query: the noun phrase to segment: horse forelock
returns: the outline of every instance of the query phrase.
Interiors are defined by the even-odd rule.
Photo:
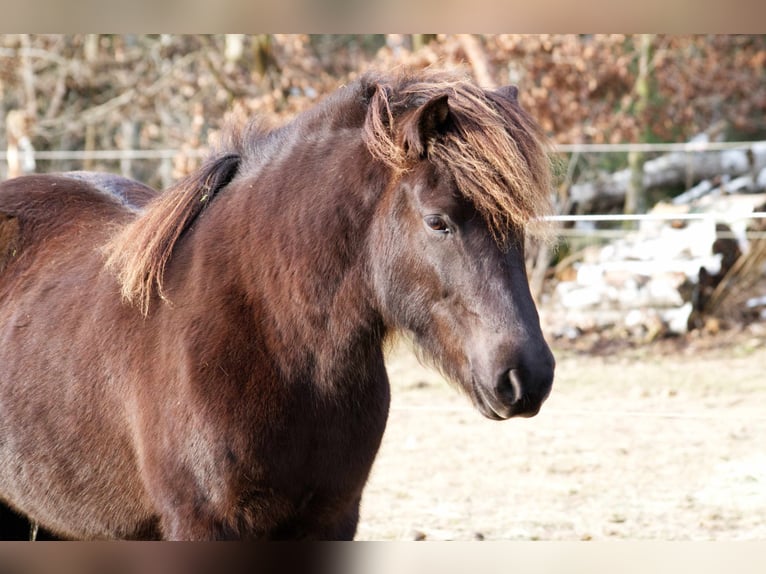
[[[400,135],[402,124],[414,110],[434,98],[447,95],[449,100],[450,124],[448,129],[430,142],[427,151],[427,158],[447,169],[462,194],[471,201],[483,216],[496,239],[502,244],[508,241],[514,229],[525,228],[544,236],[547,228],[541,219],[551,211],[551,174],[547,141],[541,129],[518,104],[497,93],[486,91],[460,75],[426,71],[406,73],[390,78],[370,75],[363,79],[370,100],[364,131],[365,140],[370,153],[400,176],[414,166],[414,160],[408,156]]]

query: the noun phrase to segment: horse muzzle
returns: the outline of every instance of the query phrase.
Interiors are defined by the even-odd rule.
[[[531,361],[500,369],[494,377],[489,377],[486,383],[474,380],[474,401],[478,410],[486,417],[495,420],[504,420],[514,417],[523,417],[527,418],[535,416],[550,393],[554,377],[555,361],[547,346],[544,353]]]

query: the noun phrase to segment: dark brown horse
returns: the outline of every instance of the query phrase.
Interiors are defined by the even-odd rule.
[[[517,103],[515,88],[485,91],[459,77],[435,72],[410,72],[393,77],[369,74],[281,128],[266,134],[251,126],[234,133],[201,169],[162,194],[118,177],[89,174],[37,175],[11,180],[0,185],[0,499],[16,512],[61,537],[178,539],[285,538],[353,539],[357,523],[360,498],[387,422],[390,392],[381,349],[390,333],[408,333],[426,356],[465,391],[482,414],[493,419],[535,415],[550,391],[555,367],[527,286],[523,253],[524,231],[548,209],[548,161],[538,129]]]

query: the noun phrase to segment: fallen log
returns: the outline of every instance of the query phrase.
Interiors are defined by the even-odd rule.
[[[707,180],[736,178],[738,192],[744,188],[751,192],[766,191],[766,142],[754,142],[747,147],[717,151],[680,151],[672,152],[644,162],[643,171],[643,183],[645,190],[665,187],[688,186]],[[578,212],[590,212],[596,203],[622,206],[630,183],[631,172],[628,168],[611,174],[606,174],[594,181],[583,182],[572,185],[569,190],[569,200]],[[697,189],[690,195],[691,199],[702,190]],[[716,186],[710,184],[710,189]]]

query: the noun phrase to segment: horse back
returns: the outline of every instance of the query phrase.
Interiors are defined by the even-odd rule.
[[[107,173],[80,171],[61,173],[64,177],[84,182],[90,185],[96,190],[117,200],[125,206],[132,209],[141,209],[158,194],[156,190],[137,181],[113,174]]]
[[[70,230],[82,231],[100,226],[105,229],[107,224],[134,217],[158,192],[138,182],[112,174],[85,172],[67,172],[69,173],[31,175],[0,182],[0,271],[4,270],[10,263],[34,245],[44,240],[48,241]]]

